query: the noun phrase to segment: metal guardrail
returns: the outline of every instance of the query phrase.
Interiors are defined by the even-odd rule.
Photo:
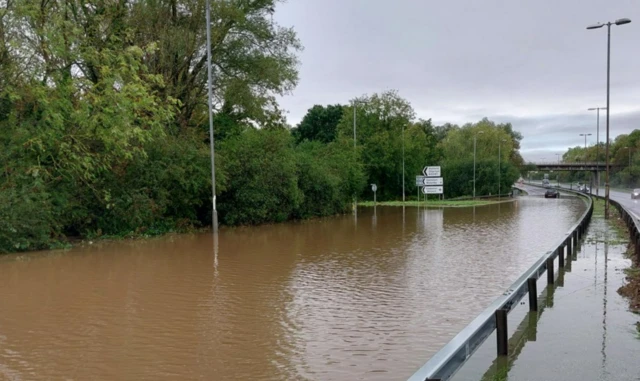
[[[587,209],[576,224],[572,226],[564,238],[560,239],[553,247],[527,270],[509,287],[505,293],[493,302],[447,344],[410,377],[408,381],[442,381],[450,379],[462,366],[483,342],[496,330],[498,356],[508,355],[507,314],[515,307],[525,294],[529,293],[529,303],[531,311],[537,311],[537,280],[547,271],[547,282],[552,285],[555,281],[554,272],[554,258],[559,257],[559,267],[565,267],[565,253],[570,254],[583,236],[590,221],[593,211],[593,201],[588,195],[578,192],[566,190],[584,197],[588,205]],[[640,249],[640,235],[636,235],[636,248]]]
[[[637,263],[640,263],[640,220],[636,217],[634,213],[630,212],[625,206],[610,198],[610,203],[617,209],[621,217],[625,222],[629,231],[630,240],[634,247],[634,254],[635,254]],[[596,195],[591,195],[593,197],[604,200],[605,198],[604,196]],[[567,189],[565,188],[559,188],[562,189]]]

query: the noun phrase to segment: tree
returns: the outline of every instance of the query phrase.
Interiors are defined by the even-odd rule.
[[[281,115],[274,95],[281,95],[295,88],[298,78],[296,54],[302,47],[293,29],[280,27],[272,18],[279,0],[265,0],[255,1],[239,0],[217,1],[212,1],[211,40],[214,99],[215,113],[223,113],[239,123],[265,124],[269,119]],[[144,57],[144,62],[150,72],[162,76],[165,85],[156,89],[165,97],[170,97],[179,100],[179,111],[176,115],[176,123],[181,128],[207,126],[207,86],[205,6],[205,0],[166,0],[162,1],[139,0],[131,2],[129,25],[135,26],[134,43],[141,46],[154,45],[159,48]]]
[[[464,196],[473,195],[473,180],[474,142],[475,146],[476,176],[476,195],[498,194],[498,178],[502,185],[502,189],[507,189],[517,180],[518,172],[516,168],[520,165],[519,160],[515,163],[511,162],[514,157],[521,157],[513,145],[520,135],[512,130],[509,126],[497,125],[485,118],[474,124],[467,124],[460,128],[450,128],[445,138],[440,141],[439,146],[443,153],[442,162],[445,180],[445,187],[448,197]],[[497,173],[501,173],[500,178]]]
[[[410,127],[415,116],[415,112],[408,101],[400,97],[396,91],[388,91],[381,94],[376,94],[355,99],[357,118],[357,148],[367,175],[367,183],[377,183],[379,199],[396,199],[402,197],[402,157],[403,135],[405,144],[405,162],[408,138],[414,131]],[[345,112],[338,126],[338,136],[341,141],[353,143],[353,108],[349,111]],[[416,126],[414,134],[421,134],[417,141],[425,142],[426,138],[420,128]],[[423,151],[416,156],[418,160],[426,160],[426,147],[420,147]],[[410,175],[405,175],[405,185],[412,183]]]
[[[248,224],[255,224],[267,222],[280,222],[293,218],[304,197],[298,186],[298,180],[295,155],[292,138],[287,130],[263,130],[251,129],[238,136],[224,141],[221,145],[220,153],[221,157],[220,164],[228,179],[227,190],[220,194],[219,205],[221,221],[227,225]]]
[[[323,143],[328,143],[336,140],[336,130],[346,108],[345,106],[337,105],[322,106],[316,105],[309,109],[307,113],[297,127],[292,130],[292,133],[298,143],[305,140],[314,141],[319,141]]]

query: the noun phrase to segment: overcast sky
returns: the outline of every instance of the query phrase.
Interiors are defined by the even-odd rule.
[[[290,124],[296,125],[313,104],[346,104],[353,97],[395,89],[410,102],[420,118],[431,118],[436,124],[475,122],[485,116],[495,121],[512,123],[524,136],[521,152],[526,160],[553,160],[569,146],[584,145],[583,132],[594,133],[587,142],[596,143],[596,113],[586,108],[606,105],[606,28],[586,31],[586,25],[630,17],[632,24],[611,27],[611,138],[640,127],[640,3],[636,0],[346,0],[289,0],[277,7],[275,18],[282,26],[294,27],[305,48],[300,55],[300,81],[293,94],[280,99]],[[605,111],[601,115],[600,141],[605,139]]]

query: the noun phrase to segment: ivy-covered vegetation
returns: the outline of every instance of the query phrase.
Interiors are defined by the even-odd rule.
[[[73,0],[0,0],[0,231],[0,252],[48,248],[71,237],[159,233],[209,225],[211,220],[211,180],[208,130],[205,13],[205,0],[131,0],[100,2]],[[222,225],[254,224],[348,212],[354,199],[372,199],[368,184],[377,183],[379,200],[402,199],[402,159],[404,151],[406,192],[415,191],[414,178],[424,165],[443,165],[446,198],[472,194],[473,136],[477,136],[477,195],[498,193],[498,144],[501,148],[500,167],[503,191],[516,180],[521,136],[508,124],[497,124],[485,119],[475,124],[434,126],[430,120],[417,120],[410,103],[394,91],[359,97],[344,105],[313,106],[297,127],[288,126],[275,98],[294,89],[298,78],[297,53],[302,47],[293,30],[279,26],[271,17],[279,1],[212,0],[212,37],[217,206]],[[357,139],[353,140],[353,105],[356,105]]]

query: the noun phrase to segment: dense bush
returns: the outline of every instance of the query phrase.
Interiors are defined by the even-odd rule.
[[[242,134],[224,141],[221,145],[220,154],[221,158],[220,162],[221,168],[228,178],[227,191],[220,193],[219,206],[221,222],[229,225],[284,221],[292,217],[302,201],[303,195],[299,190],[293,139],[287,130],[263,130],[249,129]]]
[[[298,183],[300,190],[304,194],[304,198],[296,214],[297,218],[304,218],[342,213],[348,210],[352,203],[353,195],[360,191],[365,185],[364,173],[354,151],[351,146],[337,143],[325,145],[315,142],[304,142],[297,147],[296,152],[297,161]]]

